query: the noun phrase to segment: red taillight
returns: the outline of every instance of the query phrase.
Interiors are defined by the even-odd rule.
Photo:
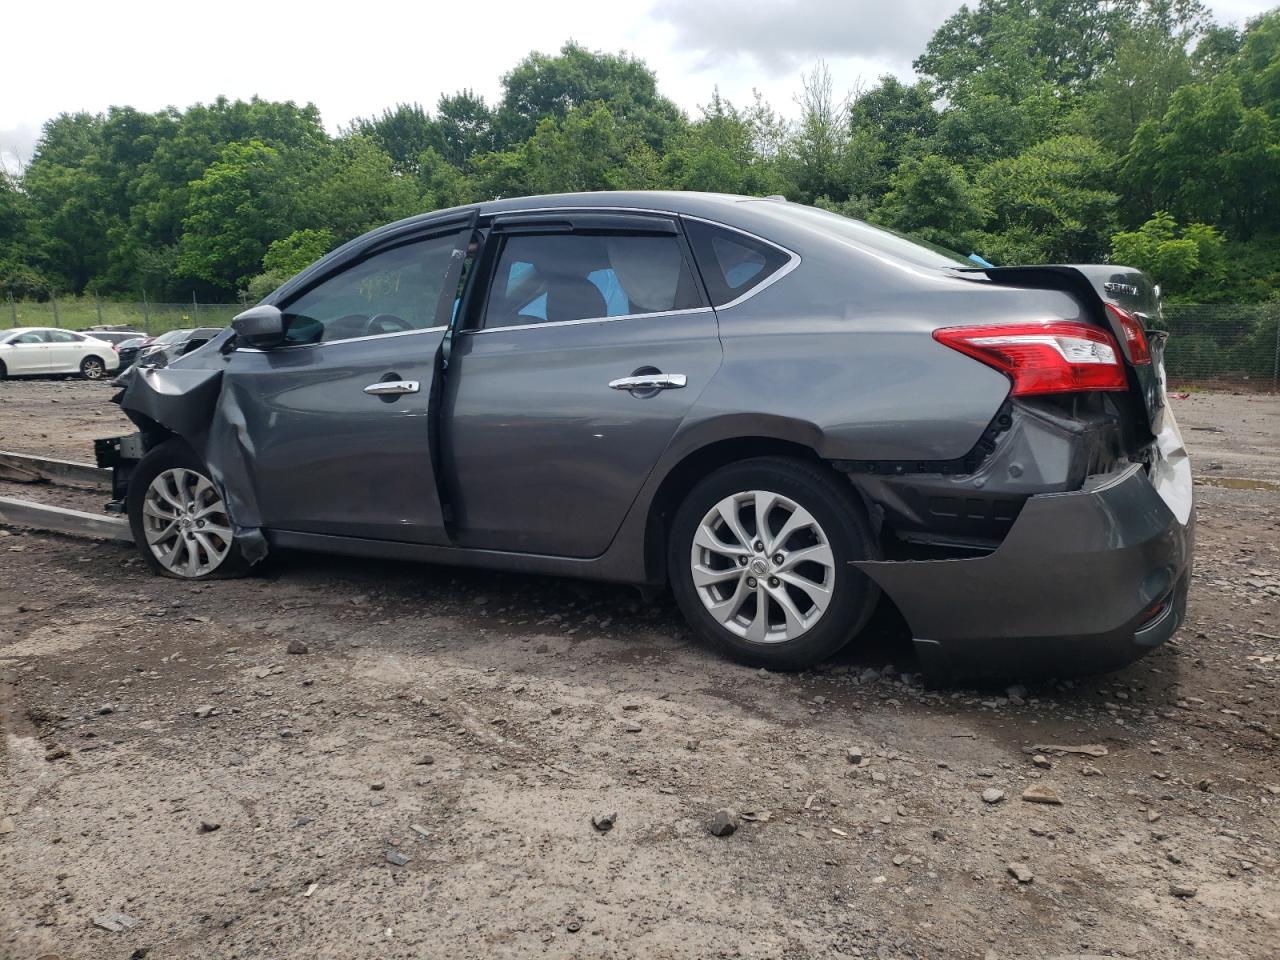
[[[1110,303],[1106,303],[1106,311],[1119,322],[1123,331],[1125,339],[1130,362],[1136,365],[1141,364],[1151,364],[1151,357],[1145,331],[1142,324],[1138,318],[1126,311]]]
[[[1059,321],[943,328],[933,331],[933,338],[1004,373],[1012,380],[1011,396],[1087,391],[1123,391],[1128,386],[1115,339],[1104,330],[1080,322]]]

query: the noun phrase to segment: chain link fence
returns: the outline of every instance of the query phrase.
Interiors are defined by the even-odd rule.
[[[195,300],[181,303],[125,302],[89,297],[51,299],[46,301],[20,301],[10,298],[0,303],[0,329],[11,327],[58,327],[73,330],[84,330],[95,325],[109,325],[125,327],[152,336],[176,329],[227,326],[235,315],[247,307],[242,303],[206,303]]]
[[[1165,356],[1168,381],[1172,388],[1190,387],[1241,389],[1280,392],[1280,301],[1260,304],[1165,304],[1163,326],[1170,334]]]

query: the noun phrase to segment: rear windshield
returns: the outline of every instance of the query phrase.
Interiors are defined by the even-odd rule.
[[[812,207],[790,203],[777,205],[787,215],[811,228],[830,234],[870,250],[920,266],[936,268],[975,267],[975,261],[949,249],[838,214]]]

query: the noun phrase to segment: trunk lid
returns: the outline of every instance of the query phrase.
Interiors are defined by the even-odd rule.
[[[971,277],[984,276],[990,281],[1001,285],[1058,289],[1073,293],[1086,305],[1094,321],[1109,330],[1120,345],[1132,387],[1142,398],[1152,435],[1159,434],[1165,403],[1163,355],[1167,334],[1153,326],[1162,319],[1159,289],[1145,273],[1134,268],[1110,265],[1046,265],[1040,266],[990,267],[958,272]],[[1118,320],[1105,308],[1108,303],[1136,317],[1146,332],[1152,363],[1134,364],[1130,358],[1125,333]]]

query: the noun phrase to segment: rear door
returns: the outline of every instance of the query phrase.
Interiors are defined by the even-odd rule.
[[[61,330],[51,330],[46,334],[49,345],[47,353],[50,372],[76,372],[81,361],[88,353],[85,338],[69,331]]]
[[[421,543],[445,543],[443,519],[431,462],[428,405],[439,346],[451,313],[474,222],[474,216],[378,246],[330,277],[280,305],[288,325],[286,345],[267,351],[237,348],[223,380],[222,414],[243,418],[242,433],[248,450],[262,525],[274,530]]]
[[[453,340],[443,399],[443,473],[456,514],[457,542],[460,546],[571,557],[593,557],[605,551],[662,451],[722,360],[716,320],[693,270],[685,240],[676,219],[657,215],[586,212],[536,216],[511,215],[495,220],[478,274],[479,297],[469,297],[461,327]]]

